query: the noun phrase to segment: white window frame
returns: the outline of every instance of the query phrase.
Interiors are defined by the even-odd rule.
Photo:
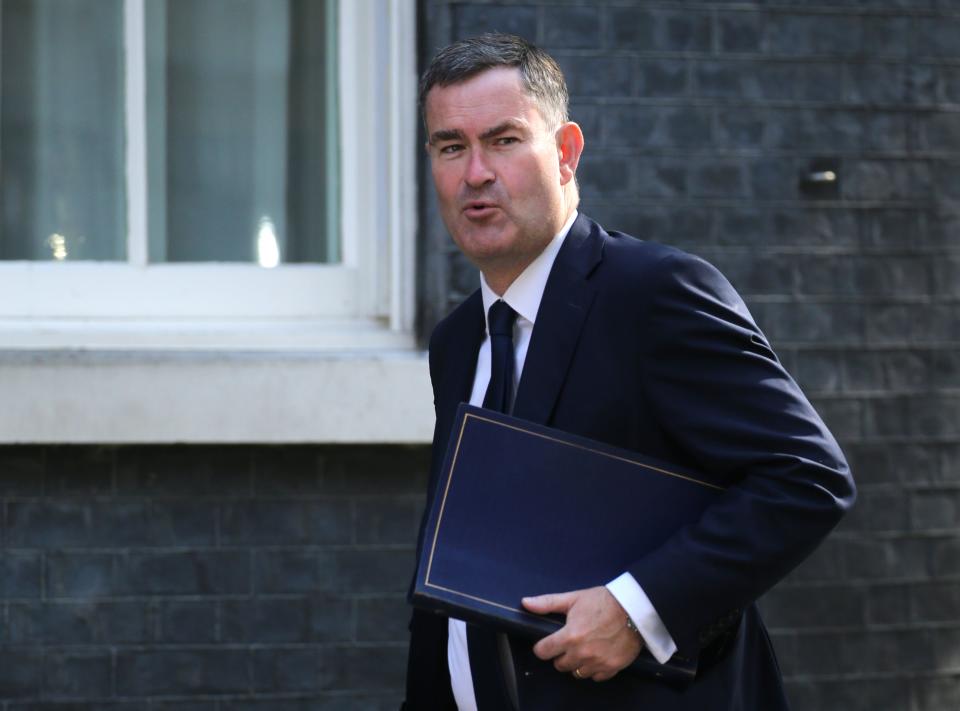
[[[425,443],[432,437],[433,411],[426,358],[415,342],[416,120],[415,0],[342,0],[338,11],[342,265],[289,264],[270,269],[238,264],[147,264],[146,68],[143,59],[145,0],[124,0],[127,65],[127,138],[128,262],[0,262],[0,443]]]
[[[282,264],[270,269],[251,264],[207,263],[147,263],[148,216],[145,0],[124,0],[127,236],[127,262],[78,262],[0,261],[0,348],[308,348],[331,349],[412,347],[414,314],[415,158],[416,123],[415,0],[378,0],[338,4],[340,168],[341,264]]]

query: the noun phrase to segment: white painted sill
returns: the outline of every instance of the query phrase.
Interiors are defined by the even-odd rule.
[[[90,443],[113,444],[152,443],[342,443],[347,444],[430,443],[434,417],[426,354],[407,343],[404,347],[347,350],[314,348],[204,349],[106,349],[0,348],[0,443]]]

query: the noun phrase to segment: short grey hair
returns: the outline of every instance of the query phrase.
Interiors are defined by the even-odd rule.
[[[425,123],[425,104],[428,93],[435,86],[447,86],[463,82],[489,69],[499,67],[514,67],[519,70],[525,90],[535,101],[547,126],[554,128],[569,120],[568,115],[569,96],[564,76],[557,62],[543,50],[516,35],[497,33],[490,33],[452,43],[440,50],[433,59],[421,78],[419,88],[419,107]]]

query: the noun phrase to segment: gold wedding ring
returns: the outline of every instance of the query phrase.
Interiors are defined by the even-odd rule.
[[[573,676],[579,680],[581,680],[585,678],[580,669],[581,668],[578,668],[573,671]]]

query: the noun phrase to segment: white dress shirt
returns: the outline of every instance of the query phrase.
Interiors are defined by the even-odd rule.
[[[516,393],[543,293],[556,256],[578,213],[574,211],[560,231],[537,258],[525,269],[500,297],[490,288],[481,273],[481,287],[485,322],[491,305],[501,297],[518,314],[514,328],[514,346],[515,360],[513,392]],[[608,589],[622,606],[640,631],[651,654],[661,663],[666,662],[677,649],[673,640],[647,596],[631,574],[626,572],[607,584]],[[449,622],[448,651],[448,663],[454,696],[460,711],[477,711],[468,653],[465,622],[451,618]],[[488,331],[480,346],[470,400],[471,405],[482,405],[490,376],[491,360],[491,347]]]

